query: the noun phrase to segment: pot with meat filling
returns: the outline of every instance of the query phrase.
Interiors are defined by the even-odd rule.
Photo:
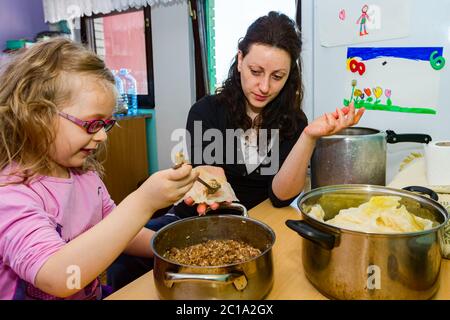
[[[439,278],[441,259],[440,241],[443,227],[448,219],[447,211],[437,202],[437,195],[430,190],[418,187],[409,187],[410,190],[430,193],[434,200],[413,192],[372,185],[336,185],[314,189],[300,196],[297,204],[303,217],[301,221],[287,220],[286,224],[303,237],[302,252],[302,261],[305,275],[314,286],[326,296],[337,299],[430,299],[439,288]]]
[[[154,255],[154,267],[153,272],[155,284],[158,294],[163,299],[226,299],[247,300],[262,299],[269,293],[273,283],[272,247],[275,241],[275,235],[272,229],[262,222],[246,217],[231,215],[207,215],[200,217],[196,217],[180,220],[169,225],[158,231],[152,239],[151,244]]]

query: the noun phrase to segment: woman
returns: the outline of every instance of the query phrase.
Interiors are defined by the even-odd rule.
[[[303,95],[299,58],[301,47],[301,38],[294,21],[285,15],[277,12],[270,12],[267,16],[260,17],[249,27],[245,36],[239,43],[238,52],[230,68],[228,78],[215,95],[206,97],[194,104],[189,113],[187,127],[191,137],[190,150],[190,158],[193,165],[210,164],[220,166],[240,201],[249,209],[269,197],[275,207],[287,206],[304,188],[307,169],[317,138],[334,134],[343,129],[356,124],[364,112],[364,108],[355,113],[354,106],[323,115],[308,125],[307,119],[300,107]],[[211,142],[203,139],[204,132],[212,128],[220,130],[223,140],[221,156],[215,155],[212,163],[208,161],[206,149]],[[280,134],[273,138],[279,147],[277,153],[269,143],[267,148],[261,145],[262,130],[269,138],[273,132]],[[243,129],[244,134],[227,135],[227,129]],[[179,216],[186,216],[185,209],[178,206],[176,210]],[[234,146],[234,160],[229,162],[230,146]],[[203,203],[196,208],[202,215],[207,207]],[[263,156],[255,158],[254,148]],[[264,156],[270,163],[260,163]],[[202,155],[199,162],[198,155]]]
[[[187,128],[191,136],[188,141],[189,159],[193,165],[213,165],[202,169],[217,175],[224,175],[240,201],[248,210],[269,197],[275,208],[289,205],[304,188],[307,169],[316,141],[320,137],[333,134],[345,128],[357,124],[364,112],[364,108],[355,113],[354,106],[323,115],[309,124],[304,113],[300,108],[303,96],[299,58],[301,47],[301,38],[294,21],[285,15],[277,12],[269,12],[269,14],[258,19],[249,27],[245,36],[239,43],[238,52],[230,68],[228,78],[215,95],[205,97],[193,105],[188,115]],[[169,223],[185,217],[196,215],[195,209],[182,203],[172,208],[165,216],[150,220],[146,227],[155,231]],[[198,214],[204,214],[207,208],[206,204],[199,204],[196,208]],[[133,268],[127,259],[127,267],[122,268],[124,274],[130,275]],[[212,137],[216,133],[216,139],[213,143],[208,137],[208,130]],[[186,199],[186,204],[193,205],[193,199]],[[210,206],[215,210],[219,205],[216,203]],[[216,148],[211,147],[212,142]]]

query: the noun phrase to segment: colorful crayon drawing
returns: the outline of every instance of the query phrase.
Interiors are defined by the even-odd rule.
[[[356,23],[360,25],[359,35],[362,36],[368,35],[366,23],[371,21],[369,16],[367,12],[368,12],[369,7],[367,4],[362,7],[361,12],[362,12]]]
[[[413,1],[409,0],[374,0],[369,3],[364,0],[314,0],[314,7],[318,9],[313,11],[317,22],[314,27],[318,32],[320,46],[331,47],[401,38],[409,36],[411,31],[411,25],[410,21],[412,16]]]
[[[439,96],[440,71],[445,65],[445,59],[443,55],[443,47],[388,47],[372,48],[367,47],[363,48],[347,48],[347,93],[343,104],[347,106],[353,100],[357,109],[363,107],[369,110],[373,110],[425,114],[437,114],[437,103]]]

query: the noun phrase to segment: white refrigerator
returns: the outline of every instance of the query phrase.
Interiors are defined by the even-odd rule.
[[[301,0],[302,30],[303,48],[301,58],[305,96],[303,107],[309,119],[315,118],[326,112],[333,112],[336,108],[352,102],[367,109],[365,114],[358,126],[372,128],[382,131],[392,130],[398,133],[427,133],[435,140],[450,140],[450,0],[374,0],[370,2],[355,0]],[[423,146],[415,143],[388,144],[388,163],[387,182],[396,173],[401,162],[410,152],[423,152]]]

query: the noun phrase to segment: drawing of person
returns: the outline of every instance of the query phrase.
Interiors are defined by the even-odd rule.
[[[369,8],[367,4],[361,8],[362,13],[356,23],[356,24],[360,24],[360,36],[363,36],[368,34],[366,27],[366,22],[369,21],[370,21],[369,15],[367,14],[368,8]]]

